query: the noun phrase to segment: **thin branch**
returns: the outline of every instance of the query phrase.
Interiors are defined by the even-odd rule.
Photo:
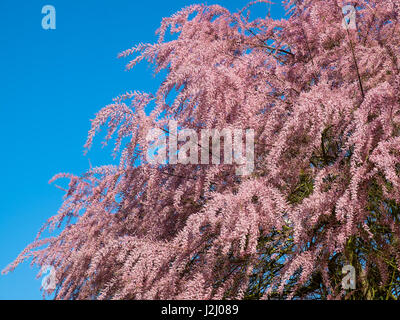
[[[352,41],[351,41],[349,29],[350,28],[346,27],[346,30],[349,42],[352,55],[356,70],[358,80],[363,100],[365,98],[365,94],[364,91],[360,74],[358,65],[355,54],[354,46]],[[342,10],[340,10],[344,20],[345,18],[344,14]],[[346,25],[347,27],[347,24]]]

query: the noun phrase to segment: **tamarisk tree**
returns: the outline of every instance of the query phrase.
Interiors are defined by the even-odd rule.
[[[61,174],[54,177],[70,179],[64,202],[57,214],[48,220],[43,229],[59,230],[57,235],[49,238],[37,237],[4,272],[11,271],[24,260],[31,259],[33,264],[53,266],[56,272],[55,299],[392,299],[398,299],[400,290],[400,215],[400,54],[399,2],[394,0],[353,0],[356,28],[346,27],[344,7],[350,3],[340,0],[289,0],[284,3],[288,19],[277,20],[270,17],[249,20],[254,3],[233,14],[221,6],[192,5],[163,20],[155,44],[142,44],[121,53],[120,57],[134,56],[127,69],[144,59],[154,65],[156,73],[164,70],[165,78],[154,94],[129,92],[116,98],[96,115],[85,146],[89,148],[99,127],[107,127],[106,141],[114,142],[119,164],[93,168],[81,176]],[[145,137],[152,128],[163,129],[168,136],[167,126],[171,119],[181,127],[195,130],[232,128],[253,129],[255,140],[255,168],[249,175],[237,176],[237,164],[153,164],[145,157],[150,147]],[[352,265],[356,272],[355,290],[342,287],[342,267]]]

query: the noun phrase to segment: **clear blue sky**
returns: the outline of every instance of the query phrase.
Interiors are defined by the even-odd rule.
[[[118,53],[140,42],[156,42],[155,32],[162,18],[171,15],[182,7],[202,1],[190,0],[158,0],[148,1],[126,0],[101,1],[97,0],[50,0],[46,1],[30,0],[19,1],[11,0],[0,0],[0,138],[2,154],[0,161],[2,171],[0,181],[0,271],[10,263],[31,242],[46,219],[55,214],[62,202],[63,192],[47,182],[55,173],[66,172],[81,174],[89,168],[88,157],[94,166],[111,163],[110,149],[95,148],[87,156],[83,156],[83,148],[90,125],[89,120],[114,97],[129,90],[155,92],[159,80],[152,77],[152,69],[144,62],[129,72],[124,71],[126,60],[116,58]],[[37,268],[25,263],[11,273],[0,277],[0,299],[43,299],[40,291],[41,279],[36,279]],[[43,30],[41,24],[42,17],[41,8],[48,4],[56,8],[56,30]],[[208,4],[218,3],[232,10],[242,8],[248,0],[212,0]],[[272,16],[283,17],[279,0],[277,5],[272,5]]]

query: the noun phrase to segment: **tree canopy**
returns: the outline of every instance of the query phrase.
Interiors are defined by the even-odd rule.
[[[127,92],[99,111],[92,123],[86,146],[90,148],[97,131],[104,125],[107,129],[106,141],[114,142],[120,165],[92,168],[82,175],[61,174],[54,177],[71,179],[64,202],[57,215],[50,218],[44,228],[60,228],[59,235],[44,239],[39,235],[5,271],[11,271],[24,260],[31,258],[33,264],[54,266],[56,273],[55,298],[60,299],[388,299],[398,299],[400,289],[399,213],[400,209],[400,143],[399,2],[392,0],[357,0],[352,2],[355,9],[356,29],[343,26],[345,0],[289,0],[285,3],[288,19],[277,20],[268,16],[250,21],[248,14],[254,3],[233,14],[221,6],[192,5],[161,21],[157,43],[139,45],[121,53],[120,57],[135,56],[127,65],[128,70],[143,59],[153,64],[156,72],[165,71],[165,78],[156,93]],[[151,128],[166,129],[172,119],[181,127],[196,130],[233,128],[254,129],[254,170],[247,176],[236,175],[237,164],[154,164],[145,159],[149,148],[146,137]],[[346,290],[341,286],[343,265],[353,265],[356,271],[356,290]]]

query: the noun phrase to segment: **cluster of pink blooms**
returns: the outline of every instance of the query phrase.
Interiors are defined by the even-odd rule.
[[[167,70],[165,78],[155,94],[128,92],[101,110],[93,121],[86,147],[90,147],[97,131],[104,125],[108,128],[106,141],[115,141],[114,153],[119,155],[119,165],[94,168],[82,176],[59,175],[71,179],[65,201],[58,213],[44,227],[61,228],[57,236],[42,240],[40,236],[5,271],[10,271],[26,259],[32,258],[32,264],[55,266],[57,280],[56,299],[203,299],[242,298],[246,292],[253,269],[260,257],[258,239],[272,231],[290,227],[293,232],[293,253],[285,256],[284,266],[262,297],[267,298],[273,290],[281,291],[294,272],[301,270],[300,286],[318,270],[333,299],[338,289],[332,287],[327,270],[330,257],[343,251],[349,236],[359,236],[367,240],[371,235],[366,222],[370,212],[367,208],[369,187],[372,181],[380,186],[385,198],[400,203],[400,42],[399,3],[395,0],[357,0],[357,30],[342,28],[343,8],[348,1],[336,0],[290,0],[285,3],[289,18],[278,20],[267,17],[249,21],[247,13],[253,4],[234,14],[219,6],[192,5],[161,21],[158,43],[139,45],[120,54],[122,58],[138,54],[127,66],[128,70],[143,59],[155,65],[156,71]],[[237,177],[234,165],[152,165],[146,162],[147,134],[151,128],[166,128],[170,119],[176,120],[180,127],[194,129],[250,128],[255,130],[255,168],[251,176]],[[294,191],[302,174],[310,176],[313,182],[312,192],[300,202],[287,200]],[[388,211],[379,221],[400,238],[399,224]],[[394,256],[400,269],[400,248],[389,247]],[[312,233],[322,222],[324,226],[320,233]],[[325,143],[323,137],[329,137],[329,144]]]

